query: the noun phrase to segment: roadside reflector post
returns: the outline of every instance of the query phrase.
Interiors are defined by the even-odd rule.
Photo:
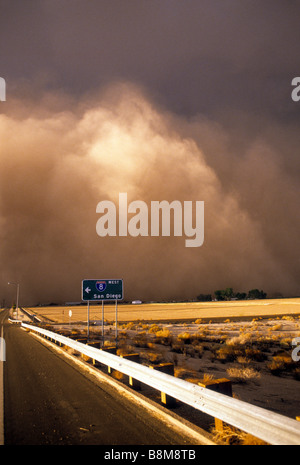
[[[154,366],[150,366],[150,368],[154,369],[161,372],[174,376],[174,364],[172,363],[161,363],[161,364]],[[163,392],[161,392],[161,402],[166,406],[171,407],[175,405],[176,403],[176,399],[169,395]]]
[[[232,385],[231,381],[225,378],[218,378],[220,379],[203,380],[200,382],[198,382],[198,385],[222,394],[228,395],[228,396],[232,397]],[[219,432],[223,432],[224,430],[224,425],[223,421],[217,418],[215,418],[215,429]]]

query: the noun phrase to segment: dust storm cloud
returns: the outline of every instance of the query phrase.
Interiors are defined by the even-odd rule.
[[[45,93],[40,100],[31,97],[11,100],[5,114],[0,115],[0,225],[1,295],[11,296],[13,292],[6,284],[9,280],[21,283],[22,303],[54,302],[80,300],[80,280],[88,278],[124,278],[125,299],[184,299],[230,286],[239,292],[257,287],[271,294],[276,292],[291,296],[298,292],[299,261],[295,249],[298,239],[299,221],[295,210],[299,196],[299,187],[280,156],[278,147],[288,141],[295,144],[295,136],[267,125],[259,138],[251,136],[251,117],[247,123],[247,138],[238,128],[199,116],[191,118],[176,114],[157,104],[156,100],[141,87],[125,82],[120,82],[77,100],[54,92]],[[152,200],[205,201],[205,233],[203,247],[191,249],[184,247],[184,237],[99,237],[96,233],[96,205],[103,200],[113,200],[117,206],[119,191],[128,193],[128,201],[143,200],[149,205]]]

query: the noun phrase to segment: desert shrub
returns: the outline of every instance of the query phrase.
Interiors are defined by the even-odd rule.
[[[202,378],[202,382],[205,383],[206,383],[213,380],[215,378],[213,374],[204,373]]]
[[[215,440],[227,445],[267,445],[267,443],[260,439],[255,437],[248,433],[242,431],[230,425],[224,424],[223,427],[223,431],[219,431],[214,428],[212,429],[212,433]]]
[[[198,381],[201,381],[198,374],[195,370],[188,369],[184,367],[180,366],[182,367],[176,367],[174,371],[174,376],[184,380],[191,379],[198,379]]]
[[[161,338],[169,338],[171,336],[171,332],[167,329],[162,329],[160,330],[155,333],[156,337]]]
[[[243,345],[250,343],[252,339],[252,335],[249,333],[243,333],[238,336],[236,336],[232,338],[226,340],[226,344],[230,346]]]
[[[186,356],[195,357],[195,355],[196,353],[194,348],[190,346],[185,346],[184,351],[184,353]]]
[[[171,332],[167,329],[164,329],[160,330],[155,333],[156,341],[158,343],[167,344],[171,344],[172,336]]]
[[[140,354],[141,358],[153,364],[158,364],[162,362],[163,360],[163,355],[157,352],[141,352]]]
[[[278,354],[274,356],[272,360],[267,366],[267,367],[273,375],[275,375],[279,376],[285,374],[291,373],[297,369],[297,365],[296,364],[292,359],[290,354],[288,353],[278,353]]]
[[[106,347],[115,347],[116,345],[115,343],[108,340],[105,340],[103,346]]]
[[[284,315],[283,317],[282,315],[282,320],[293,321],[295,321],[295,317],[293,316],[288,315]]]
[[[247,365],[251,363],[251,360],[241,355],[242,356],[238,356],[236,360],[239,364]]]
[[[215,358],[223,363],[228,362],[233,362],[239,354],[238,354],[236,350],[233,346],[229,346],[225,345],[220,348],[216,350],[215,351],[213,355],[214,355],[214,359]]]
[[[269,331],[278,331],[282,330],[282,325],[280,324],[276,324],[278,325],[275,325],[270,328],[269,327]]]
[[[287,337],[280,340],[280,345],[282,348],[289,349],[292,345],[292,339],[291,337]]]
[[[184,343],[182,341],[178,341],[178,339],[176,342],[172,342],[171,347],[171,351],[177,353],[183,353],[184,347]]]
[[[189,332],[182,332],[184,333],[180,333],[177,337],[178,339],[182,341],[186,344],[190,344],[191,342],[191,336]]]
[[[245,347],[243,351],[243,347],[241,351],[242,352],[243,352],[245,357],[249,359],[254,360],[260,362],[266,360],[266,355],[260,350],[250,347]]]
[[[152,324],[154,325],[151,325],[148,331],[150,333],[155,333],[159,331],[160,329],[161,331],[161,327],[160,327],[156,324]]]
[[[251,367],[231,367],[226,370],[229,377],[233,378],[238,382],[245,382],[249,380],[252,380],[259,379],[261,375],[258,371]]]
[[[204,351],[204,347],[202,345],[196,344],[198,345],[193,345],[194,350],[195,352],[198,356],[200,359],[202,356]]]
[[[209,333],[209,329],[206,327],[201,327],[203,328],[199,328],[195,334],[194,332],[193,339],[193,340],[202,341],[206,340],[206,337]]]
[[[130,354],[134,352],[134,347],[130,345],[124,344],[122,344],[117,350],[117,355],[123,355]]]
[[[148,339],[146,333],[139,333],[139,334],[135,336],[132,340],[132,344],[136,347],[143,348],[147,348],[148,346]]]
[[[280,360],[273,359],[267,366],[267,367],[273,375],[278,376],[284,371],[285,367],[284,361]]]
[[[124,324],[123,323],[122,328],[128,330],[135,329],[135,324],[134,322],[130,322],[126,324]]]
[[[124,339],[127,337],[127,331],[118,331],[118,337]]]

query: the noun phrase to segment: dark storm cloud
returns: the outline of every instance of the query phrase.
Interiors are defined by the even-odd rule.
[[[79,300],[79,280],[93,276],[123,275],[130,298],[186,298],[227,286],[240,290],[256,287],[289,295],[299,293],[299,237],[299,121],[300,105],[291,100],[291,79],[300,74],[297,64],[300,46],[299,3],[292,1],[196,1],[88,0],[0,1],[0,73],[7,81],[7,103],[1,105],[0,132],[1,190],[0,213],[2,281],[15,280],[22,282],[23,295],[29,300]],[[199,250],[187,250],[174,239],[129,238],[101,240],[96,234],[96,206],[99,201],[116,197],[122,191],[128,193],[130,200],[205,200],[205,243]]]
[[[9,81],[17,77],[32,80],[33,86],[38,78],[46,85],[62,86],[65,90],[82,93],[116,79],[133,80],[146,85],[175,110],[190,113],[206,112],[213,113],[222,109],[235,107],[249,111],[290,111],[286,99],[289,94],[291,77],[297,75],[297,49],[300,38],[298,22],[300,8],[298,2],[288,1],[241,1],[156,0],[150,2],[141,0],[98,0],[82,1],[58,0],[1,1],[1,63]]]

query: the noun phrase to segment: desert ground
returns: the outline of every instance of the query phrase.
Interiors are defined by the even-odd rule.
[[[239,301],[197,302],[163,303],[118,304],[118,322],[126,322],[142,320],[149,321],[165,321],[205,319],[243,318],[268,316],[291,315],[300,315],[300,298],[293,298],[289,299],[276,299],[254,300]],[[72,313],[71,322],[86,320],[87,316],[87,305],[71,306],[64,306],[36,307],[30,309],[36,314],[49,319],[55,323],[69,322],[69,309]],[[101,304],[97,305],[90,304],[90,319],[98,320],[102,319],[102,308]],[[105,303],[104,308],[104,318],[109,321],[115,321],[115,305]]]
[[[115,334],[115,305],[105,305],[104,310],[105,325],[103,339],[101,322],[102,314],[101,306],[90,306],[90,317],[89,332],[91,340],[98,340],[100,345],[117,346],[117,354],[139,353],[142,364],[154,366],[160,363],[171,362],[174,366],[174,375],[195,383],[205,380],[225,378],[232,382],[233,396],[254,405],[294,418],[300,415],[300,362],[292,359],[293,342],[300,334],[300,298],[256,301],[232,301],[224,302],[118,305],[118,337],[116,342]],[[62,332],[73,337],[82,337],[87,335],[87,306],[73,307],[54,307],[33,307],[25,310],[38,316],[49,329]],[[212,420],[199,412],[178,404],[175,409],[177,413],[212,432],[213,428]],[[241,434],[232,429],[224,439],[230,444],[241,442]],[[145,394],[159,401],[158,394],[146,390]],[[72,316],[68,317],[71,309]]]

